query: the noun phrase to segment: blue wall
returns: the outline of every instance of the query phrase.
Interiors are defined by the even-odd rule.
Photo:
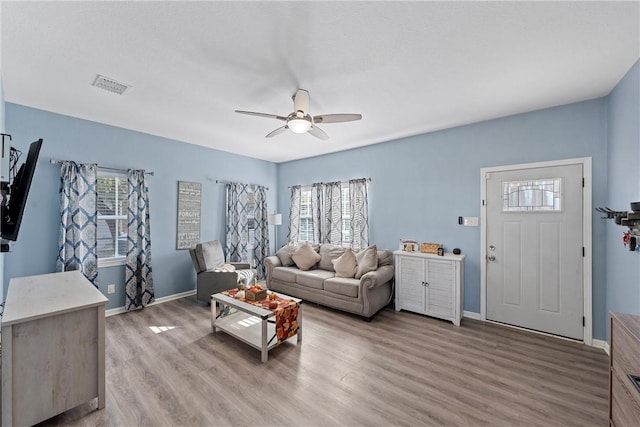
[[[637,166],[640,162],[640,139],[638,127],[639,67],[637,62],[609,97],[502,118],[279,165],[101,124],[7,103],[6,108],[6,128],[14,137],[14,145],[24,150],[30,142],[40,137],[45,140],[19,239],[12,253],[5,255],[4,289],[10,278],[54,271],[57,247],[59,167],[47,163],[50,158],[95,162],[107,166],[143,168],[157,172],[150,180],[154,276],[157,296],[161,297],[194,289],[195,277],[187,252],[175,250],[177,180],[203,182],[202,240],[224,238],[224,186],[215,183],[216,179],[234,180],[270,186],[268,204],[283,214],[283,225],[277,228],[279,243],[286,240],[290,185],[364,177],[371,177],[369,197],[371,241],[383,248],[396,249],[399,237],[442,242],[448,250],[458,246],[467,255],[465,266],[465,311],[480,312],[480,228],[458,226],[457,216],[480,216],[480,169],[484,167],[582,157],[593,157],[593,205],[627,210],[629,201],[640,200],[640,181]],[[622,228],[593,216],[593,337],[601,340],[607,336],[607,310],[640,312],[640,275],[639,256],[624,250],[620,242]],[[123,267],[100,268],[100,287],[106,295],[106,284],[116,283],[118,292],[110,297],[108,308],[123,306]]]
[[[448,251],[458,246],[466,255],[465,264],[464,309],[473,312],[480,312],[480,227],[461,227],[457,222],[458,216],[480,216],[480,169],[484,167],[582,157],[593,157],[593,206],[602,206],[606,200],[606,99],[590,101],[542,110],[445,130],[333,154],[281,164],[278,170],[278,206],[283,215],[283,225],[288,223],[289,185],[365,177],[372,177],[369,189],[370,215],[370,241],[382,248],[397,249],[399,238],[413,238],[419,241],[441,242]],[[605,249],[603,245],[593,247],[593,338],[603,339],[605,335]],[[593,220],[593,242],[603,242],[605,235],[605,223]],[[278,242],[286,241],[287,226],[279,228]]]
[[[606,202],[609,207],[616,210],[630,210],[629,202],[640,201],[640,60],[629,71],[607,98],[608,174],[608,192]],[[627,228],[616,225],[611,221],[607,221],[606,259],[607,267],[607,281],[606,310],[640,314],[640,253],[628,251],[622,244],[622,234]]]
[[[277,168],[274,163],[254,159],[124,129],[13,104],[6,103],[6,128],[13,137],[13,145],[26,153],[29,143],[40,137],[44,140],[19,236],[12,252],[5,255],[4,290],[10,278],[54,272],[58,245],[59,209],[58,191],[60,166],[48,163],[51,158],[97,163],[101,165],[122,168],[141,168],[156,174],[147,180],[150,192],[152,259],[156,297],[162,297],[195,289],[195,274],[188,252],[176,248],[177,181],[191,181],[203,183],[201,240],[224,239],[225,185],[215,183],[216,179],[266,185],[272,190],[268,192],[268,206],[274,206],[276,200]],[[99,288],[110,299],[107,308],[124,306],[124,266],[99,269]],[[105,286],[115,282],[117,293],[108,296]]]

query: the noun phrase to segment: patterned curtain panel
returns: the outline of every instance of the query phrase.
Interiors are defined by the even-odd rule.
[[[128,201],[127,218],[128,222],[127,241],[127,251],[125,273],[125,286],[126,294],[125,309],[129,311],[141,308],[154,301],[154,294],[152,272],[148,190],[145,180],[145,174],[143,170],[129,170],[127,175],[128,187]]]
[[[300,220],[301,189],[301,186],[297,185],[291,187],[290,207],[289,222],[288,234],[287,238],[288,242],[296,242],[299,240]]]
[[[369,244],[368,204],[367,189],[367,179],[356,179],[349,181],[350,217],[351,215],[350,228],[350,246],[354,249],[359,249],[366,248]]]
[[[58,272],[74,270],[80,270],[97,288],[97,164],[77,164],[71,161],[64,161],[61,165],[60,194],[60,215],[59,248],[56,266]]]
[[[342,230],[343,214],[348,214],[348,212],[342,212],[342,186],[340,182],[332,182],[324,184],[324,220],[321,225],[321,230],[323,237],[322,243],[328,243],[342,246],[343,242]]]
[[[227,189],[226,236],[226,262],[246,262],[248,258],[249,247],[248,236],[249,192],[249,185],[238,183],[230,183],[226,185]]]
[[[311,187],[311,214],[312,234],[313,238],[311,243],[317,244],[322,243],[323,233],[322,234],[323,220],[323,215],[322,211],[323,201],[323,183],[314,183]]]
[[[255,237],[256,245],[254,249],[254,257],[256,261],[257,279],[263,279],[266,277],[265,273],[265,269],[263,261],[265,257],[269,255],[268,212],[266,198],[266,188],[262,186],[257,186],[255,192],[255,203],[256,203],[254,215],[255,221],[255,229],[254,233]]]

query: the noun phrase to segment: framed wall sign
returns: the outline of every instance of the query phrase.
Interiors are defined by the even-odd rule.
[[[176,248],[177,250],[194,248],[200,241],[201,221],[201,199],[202,187],[201,183],[178,181],[178,197],[177,220],[177,229]]]

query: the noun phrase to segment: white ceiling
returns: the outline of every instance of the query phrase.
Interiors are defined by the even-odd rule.
[[[639,2],[250,2],[1,2],[1,67],[6,101],[276,162],[309,157],[451,127],[607,95],[640,56]],[[283,124],[277,120],[236,114],[235,109],[286,115],[294,109],[290,98],[299,86],[311,92],[311,115],[331,113],[362,113],[362,121],[320,125],[331,137],[326,141],[286,132],[270,140],[263,136]],[[126,95],[118,96],[91,86],[97,73],[134,86]]]

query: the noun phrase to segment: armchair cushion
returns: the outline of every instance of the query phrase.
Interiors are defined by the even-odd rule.
[[[201,271],[214,270],[222,267],[225,263],[224,252],[221,243],[216,240],[198,244],[195,249],[195,255],[200,267]]]

